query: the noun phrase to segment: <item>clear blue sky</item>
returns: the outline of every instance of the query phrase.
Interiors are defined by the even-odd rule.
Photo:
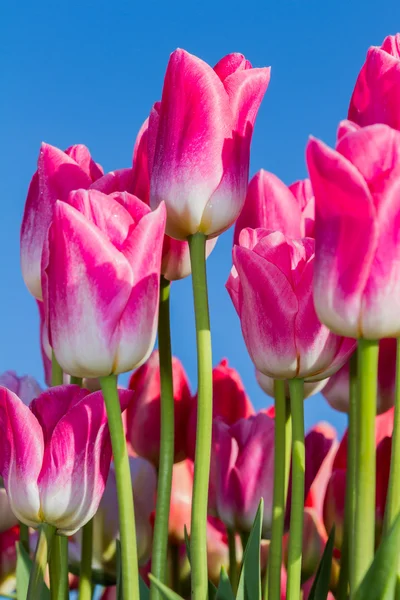
[[[245,1],[177,0],[170,2],[107,0],[75,1],[21,0],[17,2],[4,2],[0,10],[0,68],[2,87],[0,103],[2,217],[0,221],[1,267],[0,322],[0,370],[15,369],[19,374],[30,373],[42,380],[42,368],[38,342],[38,322],[35,303],[24,287],[19,268],[19,228],[28,185],[35,168],[39,146],[42,140],[62,148],[75,143],[85,143],[105,171],[130,166],[134,139],[153,102],[160,97],[164,73],[170,52],[181,46],[212,64],[228,52],[241,51],[256,66],[272,65],[271,83],[257,119],[252,148],[251,174],[262,167],[275,173],[287,183],[306,176],[304,149],[309,133],[333,144],[338,121],[346,116],[348,103],[355,79],[369,45],[381,43],[385,35],[400,30],[400,4],[395,0],[380,3],[369,0],[305,0]],[[230,268],[232,231],[221,237],[208,263],[214,359],[214,363],[225,357],[238,369],[254,404],[259,408],[270,402],[256,384],[253,367],[242,340],[239,322],[224,287]],[[194,329],[190,279],[174,284],[172,313],[173,349],[183,362],[194,387],[196,383]],[[326,418],[342,430],[345,418],[329,410],[322,396],[306,401],[306,425]]]

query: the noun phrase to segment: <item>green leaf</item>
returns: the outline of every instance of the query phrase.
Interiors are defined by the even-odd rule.
[[[149,600],[150,598],[150,591],[146,584],[143,580],[141,576],[139,576],[139,584],[140,600]]]
[[[326,600],[329,593],[333,553],[335,533],[335,527],[333,526],[324,550],[309,596],[309,600]]]
[[[121,546],[120,541],[118,538],[116,541],[116,600],[123,600],[122,579],[122,573],[121,550]]]
[[[184,525],[184,537],[186,549],[187,556],[190,564],[191,561],[190,554],[190,541],[186,525]]]
[[[255,519],[246,545],[236,599],[239,600],[261,600],[261,583],[260,560],[260,548],[262,528],[263,509],[264,507],[263,499],[261,499]]]
[[[217,589],[213,583],[209,580],[208,583],[208,600],[216,600],[217,593]]]
[[[235,598],[231,585],[228,575],[224,567],[222,565],[221,569],[220,578],[218,589],[216,595],[216,600],[235,600]]]
[[[149,577],[151,581],[156,587],[164,598],[167,600],[183,600],[182,597],[172,590],[165,585],[156,578],[151,574],[150,573]]]
[[[393,600],[395,594],[395,590],[397,577],[397,569],[400,540],[400,515],[399,515],[389,532],[383,539],[375,555],[374,560],[361,583],[354,596],[354,600]]]
[[[16,570],[17,588],[17,596],[18,600],[26,600],[29,583],[30,574],[33,562],[24,546],[19,542],[16,543],[17,557],[17,566]],[[43,586],[41,594],[41,600],[50,600],[50,592],[47,586],[43,582]]]

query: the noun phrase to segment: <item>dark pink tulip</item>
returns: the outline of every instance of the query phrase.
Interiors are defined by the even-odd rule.
[[[129,387],[135,392],[135,400],[126,411],[127,425],[127,437],[135,453],[146,458],[158,468],[160,453],[161,404],[160,389],[159,353],[155,350],[150,357],[131,377]],[[191,409],[192,397],[187,376],[181,362],[174,356],[172,360],[175,416],[175,463],[183,460],[186,456],[186,436],[189,414]]]
[[[0,387],[0,424],[3,435],[0,440],[0,474],[3,479],[12,510],[19,520],[29,526],[36,527],[45,522],[56,527],[60,534],[71,535],[94,516],[102,496],[110,465],[111,455],[111,445],[104,402],[101,391],[92,394],[76,386],[59,386],[42,393],[28,408],[15,394],[4,387]],[[123,409],[132,398],[132,391],[119,392]]]
[[[66,200],[70,191],[80,188],[87,188],[102,175],[102,168],[93,161],[87,148],[82,145],[71,146],[64,152],[53,146],[43,143],[40,150],[38,161],[38,168],[31,181],[25,206],[21,229],[21,267],[24,280],[31,294],[37,298],[42,300],[41,275],[41,260],[43,248],[52,217],[55,204],[57,200]]]
[[[246,228],[262,228],[274,231],[280,231],[290,238],[295,239],[312,235],[314,216],[314,202],[312,189],[309,180],[298,181],[288,188],[276,175],[261,169],[250,181],[244,206],[235,224],[234,239],[234,244],[239,244],[239,236],[241,231]]]
[[[367,54],[366,60],[359,74],[350,103],[348,118],[361,126],[365,126],[377,123],[383,123],[400,130],[400,114],[398,109],[400,102],[400,34],[386,36],[381,47],[370,47]]]
[[[218,419],[214,419],[211,465],[211,475],[215,488],[215,493],[211,494],[209,500],[211,512],[223,521],[226,526],[241,532],[250,532],[260,500],[264,499],[263,533],[267,537],[270,531],[272,515],[273,472],[274,448],[274,421],[263,412],[245,419],[241,419],[231,426]]]
[[[239,374],[236,370],[229,366],[227,359],[223,359],[213,370],[212,374],[213,384],[213,419],[219,418],[229,425],[232,425],[242,418],[246,418],[256,413],[245,390]],[[191,410],[187,426],[187,453],[190,458],[194,460],[197,419],[197,395],[191,405]]]
[[[232,54],[225,57],[212,69],[207,63],[179,48],[171,55],[166,73],[158,118],[149,118],[148,143],[154,146],[154,158],[149,158],[151,164],[150,201],[152,208],[164,201],[167,207],[167,234],[183,241],[196,232],[201,232],[210,237],[215,237],[227,229],[235,221],[244,203],[248,181],[250,143],[254,124],[259,107],[269,82],[270,68],[253,69],[250,63],[240,54]]]
[[[383,338],[379,343],[378,381],[377,394],[377,413],[380,414],[386,411],[394,405],[395,393],[396,361],[396,339],[392,338]],[[322,393],[328,402],[333,408],[342,412],[348,412],[349,408],[349,365],[347,362],[337,373],[330,378]]]
[[[106,195],[96,190],[78,190],[69,194],[68,203],[57,201],[42,260],[42,283],[49,334],[49,340],[58,361],[64,371],[71,375],[93,378],[127,371],[138,366],[149,356],[156,338],[162,240],[164,234],[165,210],[163,204],[154,212],[136,197],[125,192]]]
[[[335,151],[314,138],[308,143],[307,160],[316,203],[315,239],[316,243],[316,255],[314,285],[314,300],[317,313],[322,322],[337,333],[356,338],[379,339],[385,337],[397,337],[400,330],[400,256],[399,249],[400,192],[400,132],[380,124],[363,128],[351,127],[339,138]]]
[[[270,232],[264,229],[246,229],[241,232],[239,246],[233,246],[233,267],[226,286],[240,319],[245,342],[250,355],[257,369],[269,377],[286,379],[298,377],[314,380],[325,379],[340,368],[354,349],[356,342],[334,334],[320,322],[315,311],[313,299],[314,239],[291,240],[279,232]]]

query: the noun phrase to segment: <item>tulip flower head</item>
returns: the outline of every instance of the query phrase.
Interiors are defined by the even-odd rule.
[[[7,371],[0,375],[0,386],[6,387],[9,390],[15,394],[28,406],[32,400],[41,394],[42,389],[37,381],[31,376],[26,375],[20,377],[13,371]]]
[[[128,193],[104,194],[96,190],[79,190],[68,195],[68,204],[57,200],[42,263],[42,284],[44,292],[46,320],[48,324],[49,340],[58,362],[66,373],[79,377],[94,378],[127,371],[140,365],[150,354],[156,338],[162,241],[165,223],[165,209],[162,204],[154,213],[141,201]]]
[[[313,239],[291,240],[279,232],[270,232],[264,229],[244,229],[240,235],[240,245],[233,248],[233,268],[226,285],[241,322],[244,339],[250,355],[257,369],[266,376],[279,379],[302,378],[309,380],[324,380],[341,367],[355,347],[355,342],[334,334],[320,322],[315,311],[312,293],[312,287],[315,257]]]
[[[29,526],[36,527],[44,522],[55,527],[60,534],[71,535],[93,517],[99,505],[107,478],[111,459],[111,445],[104,402],[101,392],[91,393],[75,385],[54,387],[43,393],[27,407],[15,394],[4,387],[0,387],[0,425],[3,435],[0,440],[0,474],[3,478],[11,508],[18,519]],[[132,399],[132,391],[120,391],[120,397],[123,408]]]
[[[397,337],[400,333],[400,239],[399,235],[400,203],[400,132],[381,124],[360,128],[346,121],[341,126],[335,151],[314,138],[309,142],[307,150],[307,161],[316,202],[314,299],[316,311],[321,321],[336,333],[356,338],[379,339],[386,337]]]
[[[167,220],[166,233],[177,239],[184,240],[199,231],[209,237],[215,237],[227,229],[235,221],[244,203],[248,180],[250,141],[257,112],[269,82],[270,68],[254,69],[242,54],[230,54],[221,59],[214,69],[198,58],[178,48],[171,54],[165,77],[161,102],[150,115],[148,132],[150,174],[150,205],[154,208],[164,201],[167,208]]]

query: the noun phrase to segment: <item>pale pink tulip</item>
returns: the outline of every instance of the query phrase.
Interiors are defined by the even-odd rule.
[[[336,333],[356,338],[379,339],[385,337],[398,337],[400,330],[400,251],[398,222],[400,218],[400,132],[385,125],[378,124],[362,128],[345,126],[334,150],[314,138],[308,143],[307,160],[316,203],[315,239],[316,249],[314,288],[314,299],[316,311],[321,321]]]
[[[240,54],[231,54],[223,58],[213,69],[200,59],[179,49],[172,53],[166,72],[161,103],[157,106],[158,116],[152,114],[149,119],[148,142],[154,149],[153,158],[149,158],[151,175],[150,188],[150,204],[154,208],[164,201],[167,207],[167,234],[183,241],[196,232],[201,232],[210,237],[215,237],[231,226],[239,214],[244,202],[248,184],[249,154],[253,127],[259,107],[269,82],[270,68],[253,69],[250,63]]]
[[[173,469],[171,497],[170,502],[169,525],[169,539],[171,544],[178,544],[185,541],[184,531],[185,527],[190,534],[191,512],[191,507],[193,484],[193,462],[187,459],[179,463],[174,464]]]
[[[104,194],[96,190],[79,190],[69,194],[68,203],[57,201],[42,261],[42,284],[44,292],[46,318],[49,330],[49,342],[61,367],[70,375],[93,378],[128,371],[144,362],[151,352],[156,337],[158,308],[162,238],[164,234],[165,210],[163,204],[154,213],[141,201],[128,193]]]
[[[366,126],[376,123],[384,123],[396,129],[400,129],[400,114],[398,109],[400,102],[400,33],[387,36],[380,47],[373,46],[369,48],[366,59],[357,80],[350,103],[348,118],[362,126]]]
[[[279,232],[270,232],[264,229],[244,229],[240,235],[240,245],[233,248],[233,267],[226,286],[240,319],[245,342],[250,355],[257,369],[269,377],[287,379],[298,377],[310,380],[322,380],[334,373],[342,366],[355,347],[355,342],[334,334],[320,322],[316,314],[313,301],[314,239],[290,240]]]
[[[0,375],[0,386],[6,387],[20,398],[24,404],[29,405],[32,400],[41,394],[42,389],[36,379],[31,376],[26,375],[22,376],[18,376],[14,371],[7,371]]]
[[[43,143],[40,150],[38,161],[38,168],[31,181],[25,206],[21,229],[21,267],[24,281],[32,295],[38,299],[42,299],[41,275],[41,260],[43,248],[51,221],[56,200],[66,200],[70,191],[80,188],[87,188],[103,174],[102,168],[93,161],[87,148],[82,145],[76,145],[69,148],[64,152],[53,146]]]
[[[76,386],[59,386],[44,392],[27,407],[15,394],[4,387],[0,387],[0,424],[3,435],[0,440],[0,470],[12,510],[18,519],[29,526],[36,527],[45,522],[55,527],[60,534],[71,535],[94,516],[102,496],[110,465],[111,455],[111,445],[104,402],[101,391],[92,394]],[[132,398],[132,391],[119,391],[123,409]]]

